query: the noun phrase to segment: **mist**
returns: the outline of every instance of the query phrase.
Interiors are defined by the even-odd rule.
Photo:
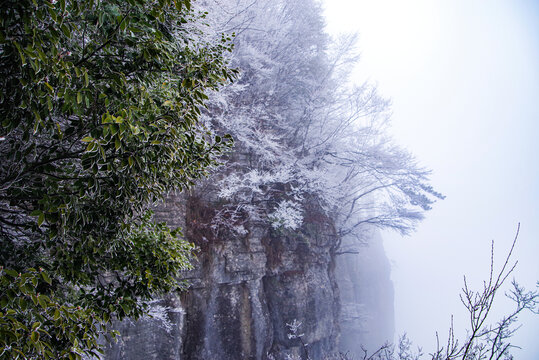
[[[284,360],[420,359],[414,348],[421,347],[426,358],[537,358],[539,325],[538,161],[539,73],[539,4],[522,0],[467,1],[223,0],[52,1],[1,7],[0,68],[2,75],[0,150],[0,358],[153,359]],[[513,301],[503,298],[512,286]]]
[[[463,284],[463,274],[477,289],[488,276],[491,240],[494,240],[495,266],[500,267],[521,222],[521,229],[514,256],[519,263],[513,275],[521,285],[532,291],[539,276],[539,267],[536,257],[539,252],[539,193],[537,187],[539,180],[538,144],[535,137],[539,129],[539,6],[531,1],[502,2],[459,1],[445,2],[420,1],[404,2],[386,0],[376,1],[325,1],[328,30],[332,33],[358,32],[361,60],[354,76],[357,81],[369,80],[376,82],[382,96],[391,98],[393,109],[391,131],[397,142],[411,151],[423,165],[433,170],[431,183],[447,197],[436,204],[413,234],[404,238],[393,232],[384,232],[384,244],[392,263],[392,277],[395,287],[396,333],[405,333],[427,353],[435,347],[435,331],[445,336],[453,313],[457,334],[463,337],[468,318],[458,296]],[[531,314],[520,316],[522,326],[511,342],[523,348],[513,350],[518,359],[535,359],[539,353],[536,337],[539,332],[539,318]],[[513,306],[499,294],[499,304],[491,318],[494,323]]]

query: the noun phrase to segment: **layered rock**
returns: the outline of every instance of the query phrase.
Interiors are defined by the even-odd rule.
[[[340,291],[341,309],[340,320],[341,334],[339,347],[342,352],[349,352],[357,356],[363,356],[365,349],[372,353],[387,342],[393,342],[394,334],[394,295],[393,284],[390,278],[391,270],[390,264],[383,247],[382,237],[379,230],[373,229],[365,238],[365,243],[358,245],[348,243],[343,246],[351,251],[338,254],[336,262],[336,276]]]
[[[336,351],[339,331],[339,297],[334,275],[334,258],[332,254],[335,232],[330,221],[306,216],[304,224],[298,231],[277,230],[265,223],[247,223],[245,235],[227,232],[217,234],[208,227],[200,225],[211,212],[208,202],[193,197],[186,201],[174,196],[157,213],[160,218],[165,219],[173,226],[184,225],[187,238],[196,243],[200,249],[194,270],[184,276],[191,284],[188,291],[179,295],[171,295],[153,305],[153,317],[136,322],[124,321],[117,327],[122,334],[118,342],[107,349],[106,359],[276,359],[285,359],[289,355],[306,356],[306,350],[311,359],[322,359]],[[286,326],[295,320],[303,323],[298,331],[304,335],[300,338],[289,338],[290,329]]]

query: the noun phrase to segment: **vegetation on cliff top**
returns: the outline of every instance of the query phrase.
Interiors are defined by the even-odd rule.
[[[358,85],[350,82],[350,75],[359,59],[355,36],[332,38],[325,32],[321,3],[311,0],[292,1],[278,0],[238,1],[206,2],[209,9],[208,20],[214,29],[237,32],[231,62],[241,70],[237,81],[209,97],[211,111],[205,117],[209,126],[231,133],[236,143],[234,157],[211,182],[220,202],[215,216],[207,225],[217,230],[224,229],[241,234],[245,233],[245,225],[252,221],[267,221],[274,229],[296,232],[304,230],[312,209],[317,208],[318,221],[332,222],[335,229],[335,251],[341,251],[340,243],[343,238],[362,240],[368,227],[375,226],[407,234],[412,232],[435,201],[444,197],[429,184],[430,171],[420,166],[410,153],[397,145],[388,134],[390,111],[390,102],[379,95],[375,86],[367,82]]]

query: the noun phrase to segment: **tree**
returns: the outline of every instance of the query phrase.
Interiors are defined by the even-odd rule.
[[[232,62],[243,70],[238,80],[224,91],[210,97],[211,111],[207,117],[208,126],[225,130],[233,135],[237,145],[232,159],[210,186],[215,185],[220,198],[220,207],[211,224],[216,230],[224,228],[241,233],[247,220],[268,221],[277,229],[288,231],[300,231],[310,207],[322,209],[319,215],[336,225],[335,250],[340,253],[342,240],[362,240],[365,236],[364,230],[369,226],[393,229],[404,234],[410,233],[435,201],[444,197],[429,185],[429,171],[421,167],[409,153],[396,145],[387,135],[390,102],[381,97],[372,84],[351,85],[347,80],[352,69],[358,60],[354,35],[332,40],[326,35],[320,4],[313,0],[287,1],[218,1],[209,18],[214,28],[238,32]]]
[[[79,358],[84,355],[95,355],[99,348],[97,338],[111,318],[138,317],[145,312],[145,301],[155,295],[178,287],[177,275],[188,267],[193,247],[180,238],[181,232],[153,222],[150,209],[166,192],[188,188],[217,164],[217,158],[232,145],[231,137],[214,135],[200,124],[199,118],[209,90],[216,90],[235,76],[235,71],[229,68],[223,54],[231,50],[230,39],[224,37],[213,43],[205,42],[199,19],[205,15],[192,11],[190,0],[164,0],[157,2],[145,0],[53,0],[47,1],[5,0],[0,7],[0,119],[0,242],[0,356],[16,358]]]
[[[519,314],[525,311],[530,311],[539,315],[539,291],[527,291],[513,279],[511,291],[506,292],[506,296],[514,302],[514,309],[493,325],[490,321],[490,313],[497,295],[501,290],[504,284],[515,269],[517,262],[512,262],[511,258],[519,234],[520,224],[519,225],[514,240],[500,270],[496,272],[494,268],[494,242],[491,246],[491,262],[488,280],[484,282],[482,290],[476,291],[469,288],[465,277],[460,300],[465,307],[469,316],[469,326],[466,337],[460,341],[454,335],[453,320],[449,329],[446,342],[441,344],[438,334],[436,334],[436,350],[428,356],[433,360],[452,360],[513,359],[510,350],[518,346],[511,344],[511,337],[518,329],[517,323]],[[410,340],[404,335],[400,339],[397,349],[388,343],[382,346],[372,354],[368,354],[366,350],[361,359],[366,360],[417,360],[423,356],[420,348],[416,353],[412,349]],[[342,354],[339,359],[344,360],[348,359],[348,355]]]

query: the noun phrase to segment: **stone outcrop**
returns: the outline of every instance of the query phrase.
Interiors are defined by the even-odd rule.
[[[365,238],[365,244],[355,245],[348,243],[343,247],[353,250],[348,253],[343,253],[337,256],[336,276],[340,292],[341,307],[340,320],[341,334],[339,347],[342,352],[349,352],[357,357],[364,354],[362,348],[366,349],[371,353],[387,342],[393,342],[394,334],[394,300],[393,285],[390,278],[391,268],[383,247],[382,238],[379,230],[373,229]]]
[[[149,316],[135,322],[129,319],[124,320],[116,324],[116,327],[121,333],[116,342],[108,345],[106,349],[105,359],[146,360],[171,360],[184,359],[181,355],[181,348],[183,335],[185,318],[185,312],[181,305],[181,301],[179,297],[174,295],[169,295],[162,299],[152,304],[152,310]]]
[[[199,250],[194,270],[187,272],[184,277],[190,284],[189,290],[180,294],[171,294],[152,304],[151,316],[137,321],[126,320],[116,325],[121,334],[117,343],[108,346],[105,360],[134,360],[269,359],[282,360],[294,355],[304,358],[306,349],[311,360],[322,359],[340,350],[355,355],[363,354],[362,346],[372,351],[384,343],[393,339],[394,326],[393,301],[393,289],[390,277],[390,266],[384,251],[380,233],[376,230],[366,236],[369,242],[359,247],[344,243],[343,248],[354,250],[350,253],[340,254],[333,249],[336,234],[332,222],[312,209],[306,214],[303,227],[295,231],[276,230],[266,223],[247,222],[247,234],[241,235],[225,231],[216,235],[205,222],[213,213],[211,200],[206,196],[169,196],[168,201],[156,210],[156,216],[173,227],[183,226],[186,237],[198,245]],[[302,323],[298,333],[304,334],[301,339],[289,338],[290,329],[286,326],[295,320]]]
[[[187,292],[177,295],[171,295],[155,303],[152,312],[154,318],[146,318],[134,323],[127,320],[118,325],[121,335],[118,342],[107,349],[106,359],[180,359],[184,360],[193,359],[285,359],[289,355],[298,355],[304,358],[306,349],[311,359],[322,359],[336,351],[339,331],[339,296],[334,274],[334,257],[331,253],[336,234],[329,220],[306,216],[304,226],[294,232],[274,229],[266,223],[248,223],[246,235],[224,232],[217,235],[206,226],[201,225],[212,211],[207,199],[203,201],[195,197],[185,200],[180,197],[171,197],[167,203],[157,211],[157,216],[168,221],[170,226],[183,226],[187,238],[196,243],[200,248],[195,269],[184,275],[191,285]],[[289,338],[288,324],[295,320],[302,322],[299,332],[305,335],[300,339]]]

